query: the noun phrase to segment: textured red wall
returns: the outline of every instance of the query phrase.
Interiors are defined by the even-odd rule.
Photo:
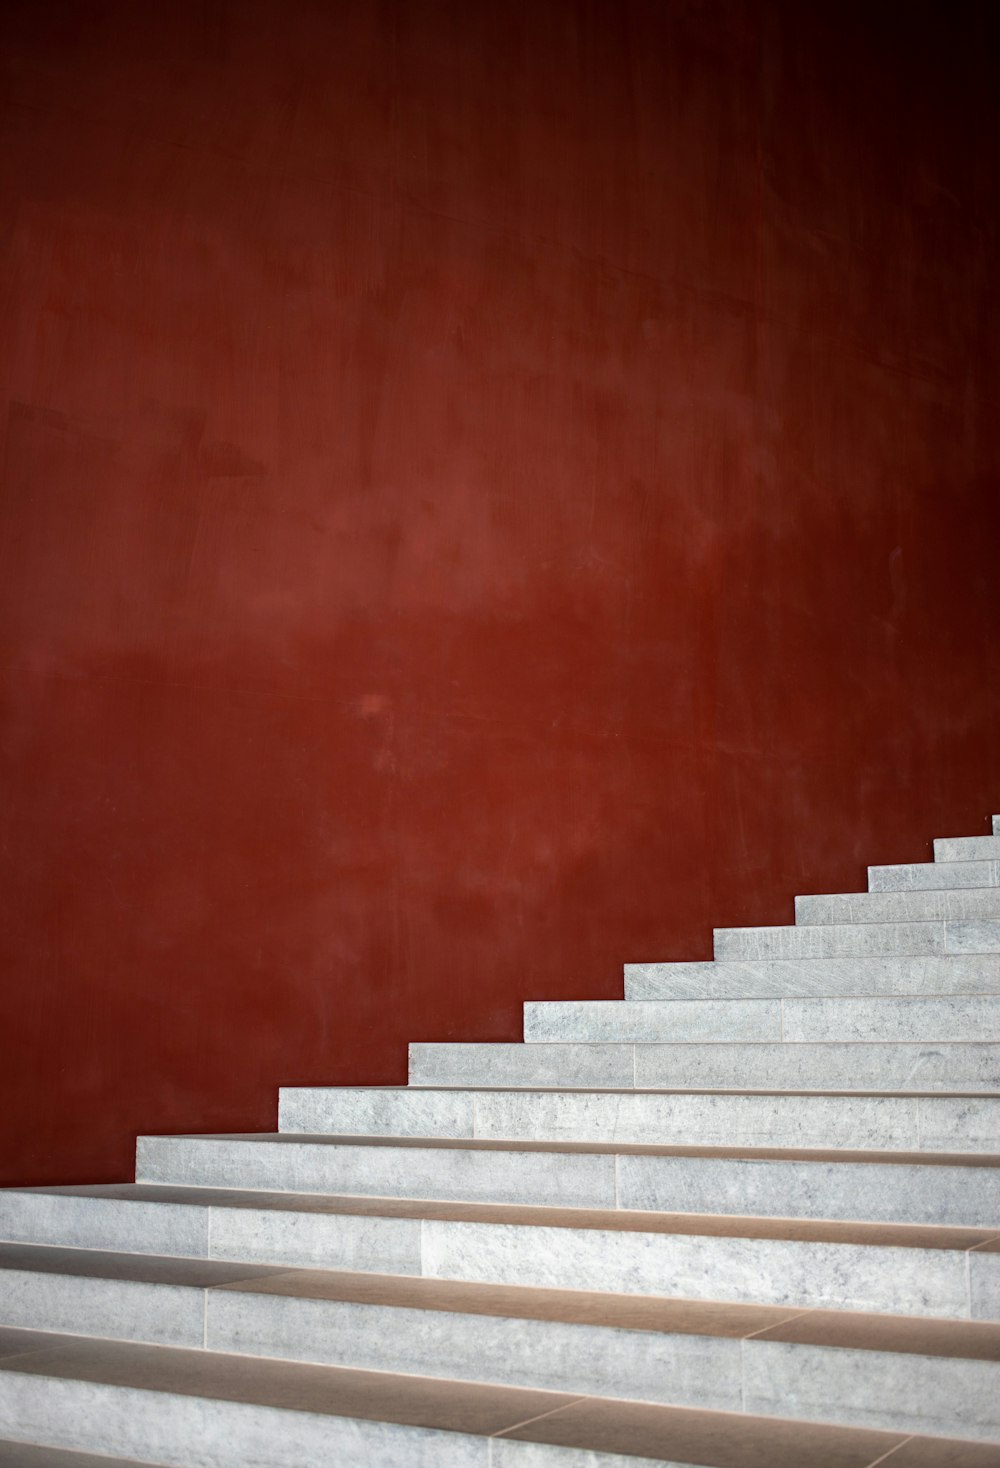
[[[792,892],[861,887],[864,862],[926,858],[931,834],[975,833],[1000,794],[996,260],[998,196],[989,6],[689,3],[685,0],[175,0],[171,5],[29,0],[5,7],[0,250],[5,440],[0,489],[2,1145],[5,1180],[69,1181],[127,1176],[135,1131],[269,1128],[279,1083],[402,1082],[407,1039],[517,1038],[524,997],[619,996],[622,960],[708,956],[712,923],[790,921]]]

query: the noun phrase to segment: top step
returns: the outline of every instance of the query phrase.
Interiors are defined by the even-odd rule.
[[[997,818],[994,816],[994,835],[987,836],[935,839],[933,844],[935,862],[959,862],[977,860],[1000,860],[1000,833],[997,829]]]

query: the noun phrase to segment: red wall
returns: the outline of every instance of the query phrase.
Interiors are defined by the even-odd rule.
[[[926,859],[932,834],[976,833],[1000,798],[997,224],[992,5],[695,3],[690,0],[175,0],[172,5],[26,0],[5,7],[0,308],[5,433],[0,494],[2,1077],[5,1180],[69,1181],[127,1176],[136,1131],[270,1128],[279,1083],[403,1082],[407,1039],[515,1039],[525,997],[620,996],[622,960],[708,956],[711,925],[790,921],[792,892],[860,888],[864,862]]]

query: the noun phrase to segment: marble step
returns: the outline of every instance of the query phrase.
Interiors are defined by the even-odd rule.
[[[323,1270],[307,1270],[111,1252],[0,1244],[0,1327],[16,1327],[353,1368],[738,1412],[772,1412],[812,1420],[1000,1441],[1000,1323],[641,1296]]]
[[[279,1098],[279,1132],[283,1134],[331,1134],[343,1137],[472,1139],[628,1143],[659,1145],[801,1147],[1000,1153],[1000,1095],[923,1092],[914,1094],[777,1091],[607,1089],[337,1088],[282,1088]],[[161,1139],[143,1139],[144,1148],[155,1147]]]
[[[624,993],[628,1001],[737,998],[925,996],[955,994],[1000,994],[1000,954],[966,956],[890,957],[638,963],[624,965]]]
[[[823,1208],[843,1202],[862,1180],[871,1199],[868,1211],[889,1217],[898,1198],[916,1197],[921,1181],[909,1163],[897,1161],[831,1162],[816,1153],[811,1177],[797,1162],[735,1157],[728,1205],[758,1196],[771,1211],[801,1200],[800,1214],[815,1209],[816,1218],[697,1211],[690,1205],[719,1179],[711,1158],[658,1157],[649,1168],[621,1169],[624,1190],[632,1197],[675,1196],[687,1206],[683,1212],[630,1207],[558,1207],[248,1191],[238,1189],[134,1184],[17,1191],[8,1201],[2,1229],[11,1242],[226,1260],[239,1264],[331,1269],[540,1287],[955,1318],[1000,1320],[1000,1231],[994,1193],[987,1207],[968,1210],[989,1219],[985,1226],[834,1220]],[[943,1216],[953,1216],[963,1170],[942,1160],[937,1195]]]
[[[859,997],[638,1001],[556,1001],[527,1003],[524,1007],[524,1034],[526,1043],[607,1043],[814,1042],[943,1043],[1000,1041],[1000,995],[956,995],[931,997]]]
[[[810,1217],[989,1226],[1000,1218],[1000,1168],[996,1154],[833,1148],[661,1145],[639,1143],[356,1138],[275,1133],[249,1136],[139,1139],[138,1181],[158,1184],[407,1199],[429,1199],[579,1208],[591,1207]],[[26,1242],[52,1242],[4,1224],[4,1217],[21,1210],[4,1195],[0,1231]]]
[[[909,1427],[890,1430],[790,1421],[754,1414],[600,1399],[559,1392],[431,1379],[391,1373],[53,1334],[41,1345],[42,1333],[9,1332],[0,1362],[0,1430],[60,1448],[70,1444],[119,1460],[143,1453],[158,1464],[204,1468],[303,1468],[307,1464],[377,1464],[379,1468],[581,1468],[613,1468],[643,1462],[662,1468],[699,1464],[706,1468],[798,1468],[819,1463],[826,1468],[874,1468],[891,1455],[897,1468],[926,1468],[945,1461],[953,1468],[996,1468],[997,1451],[992,1445],[913,1432]]]
[[[797,958],[808,959],[865,956],[928,956],[938,954],[963,954],[1000,953],[1000,919],[986,919],[881,923],[850,923],[803,926],[784,926],[714,929],[714,953],[716,960]]]
[[[902,891],[875,893],[808,895],[795,897],[795,920],[798,925],[812,925],[927,922],[1000,917],[1000,887],[932,891]]]
[[[945,862],[868,866],[868,891],[908,891],[995,887],[1000,885],[1000,861],[979,860],[975,861]]]
[[[788,1041],[743,1043],[414,1043],[409,1046],[409,1083],[411,1087],[497,1086],[505,1088],[674,1088],[879,1091],[1000,1091],[1000,1044],[985,1042],[809,1043]]]
[[[1000,860],[1000,834],[994,825],[994,835],[987,836],[935,839],[933,845],[935,862],[990,861]]]

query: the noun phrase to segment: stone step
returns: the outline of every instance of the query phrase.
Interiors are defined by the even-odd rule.
[[[437,1138],[388,1139],[276,1133],[244,1136],[140,1139],[138,1174],[141,1182],[198,1187],[288,1191],[397,1199],[428,1199],[578,1208],[592,1207],[791,1216],[989,1226],[1000,1217],[1000,1168],[995,1154],[830,1148],[666,1145],[617,1142],[503,1141]],[[9,1237],[29,1242],[53,1242],[30,1234],[8,1232]],[[5,1198],[5,1213],[15,1209]]]
[[[845,1161],[818,1154],[806,1161],[733,1154],[727,1159],[677,1154],[619,1167],[624,1198],[669,1195],[688,1205],[685,1212],[635,1208],[547,1207],[372,1197],[318,1195],[140,1184],[15,1191],[6,1201],[3,1231],[11,1242],[221,1259],[246,1264],[359,1271],[531,1286],[954,1318],[1000,1320],[1000,1238],[995,1191],[980,1189],[975,1212],[990,1219],[984,1226],[831,1220],[828,1210],[869,1190],[869,1212],[889,1215],[897,1199],[917,1200],[927,1173],[940,1172],[935,1201],[947,1217],[961,1212],[956,1195],[975,1196],[963,1183],[982,1181],[985,1169],[955,1166],[948,1159],[915,1168],[900,1158]],[[765,1206],[819,1210],[816,1217],[697,1212],[690,1204],[721,1183],[729,1188],[724,1205],[759,1197]],[[733,1163],[723,1177],[719,1162]]]
[[[990,861],[1000,860],[1000,833],[994,828],[994,835],[987,836],[935,839],[933,845],[935,862]]]
[[[936,1091],[1000,1091],[1000,1045],[988,1042],[810,1043],[788,1041],[771,1043],[687,1043],[411,1044],[409,1048],[409,1083],[411,1087],[496,1086],[507,1088],[696,1088],[753,1090]]]
[[[807,895],[795,897],[795,924],[808,925],[931,922],[998,917],[1000,913],[1000,887],[987,887],[979,889],[958,889],[934,891],[903,891],[875,893]]]
[[[308,1270],[41,1246],[0,1244],[0,1329],[11,1326],[284,1360],[736,1412],[775,1412],[811,1420],[1000,1440],[1000,1323],[627,1295],[324,1270]]]
[[[984,888],[1000,885],[1000,861],[966,861],[872,866],[868,867],[869,891],[899,891],[933,889]]]
[[[923,1468],[946,1461],[954,1468],[995,1468],[997,1453],[990,1445],[911,1432],[781,1420],[754,1414],[600,1399],[542,1390],[432,1379],[399,1374],[53,1334],[41,1349],[39,1333],[26,1332],[19,1348],[11,1331],[0,1367],[0,1423],[12,1423],[21,1435],[58,1448],[70,1444],[120,1460],[144,1451],[156,1463],[213,1468],[246,1468],[250,1463],[282,1468],[341,1463],[394,1468],[550,1468],[615,1468],[630,1462],[729,1468],[794,1468],[821,1463],[826,1468],[874,1468],[892,1454],[896,1468]]]
[[[732,1090],[567,1089],[283,1088],[279,1098],[279,1133],[310,1136],[331,1134],[343,1137],[472,1139],[626,1143],[665,1145],[836,1148],[1000,1153],[1000,1095],[936,1093],[890,1094],[802,1091],[739,1092]],[[143,1148],[155,1147],[160,1139],[142,1139]]]
[[[994,815],[992,818],[992,831],[994,835],[1000,837],[1000,815]]]
[[[629,1001],[705,999],[905,995],[1000,994],[1000,954],[965,956],[893,957],[861,957],[836,959],[740,960],[721,962],[630,963],[624,966],[624,997]]]
[[[530,1003],[524,1005],[524,1035],[527,1043],[567,1043],[742,1042],[916,1042],[933,1044],[1000,1041],[1000,995],[955,995],[931,997],[815,998],[637,1001],[557,1001]]]
[[[813,958],[1000,953],[1000,919],[842,924],[714,929],[714,957],[718,960],[747,959]]]

